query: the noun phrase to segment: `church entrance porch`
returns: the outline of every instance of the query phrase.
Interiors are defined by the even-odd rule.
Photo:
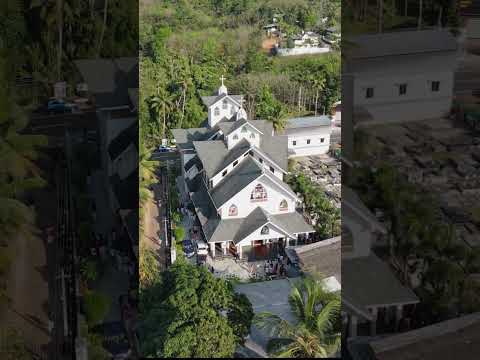
[[[250,262],[257,261],[273,259],[277,258],[279,254],[280,255],[284,255],[284,247],[282,239],[278,240],[279,239],[271,240],[255,240],[250,243],[252,245],[242,246],[241,253],[241,258],[246,260]]]

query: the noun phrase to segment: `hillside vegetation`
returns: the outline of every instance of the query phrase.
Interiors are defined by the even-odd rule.
[[[340,1],[280,0],[258,1],[249,0],[237,1],[202,0],[186,1],[158,1],[150,0],[141,2],[140,15],[140,51],[141,87],[140,104],[141,138],[147,146],[157,145],[163,136],[171,137],[170,129],[197,127],[201,125],[207,115],[200,96],[210,95],[218,88],[222,74],[226,77],[226,85],[231,93],[246,94],[246,110],[251,118],[260,118],[272,121],[277,128],[283,128],[285,118],[291,116],[329,112],[333,104],[340,99],[340,54],[336,52],[319,56],[308,56],[285,59],[269,57],[261,48],[262,40],[265,36],[262,27],[276,17],[283,31],[293,34],[303,30],[320,30],[325,26],[338,24],[340,15]],[[321,22],[325,18],[329,18],[328,22]]]

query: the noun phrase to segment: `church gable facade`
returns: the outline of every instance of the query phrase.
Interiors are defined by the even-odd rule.
[[[271,214],[275,215],[283,213],[290,213],[295,211],[296,207],[296,203],[299,199],[293,194],[283,189],[279,186],[275,186],[271,181],[268,181],[265,175],[253,181],[227,201],[218,209],[222,219],[243,218],[247,217],[253,211],[258,207]]]
[[[284,247],[296,243],[298,237],[313,236],[314,229],[297,210],[301,205],[298,197],[283,180],[287,172],[288,142],[286,136],[275,135],[271,123],[261,120],[249,120],[243,106],[242,95],[229,95],[222,78],[222,84],[215,95],[201,98],[208,109],[208,127],[201,131],[197,129],[188,133],[188,129],[177,129],[173,130],[182,159],[182,173],[185,183],[185,187],[196,213],[196,220],[202,231],[203,240],[209,244],[210,255],[214,257],[219,254],[250,258],[256,248],[269,249],[274,245]]]

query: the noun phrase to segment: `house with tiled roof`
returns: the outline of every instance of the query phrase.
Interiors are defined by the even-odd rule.
[[[300,199],[284,180],[288,172],[288,136],[275,134],[272,123],[264,120],[249,120],[242,104],[242,96],[230,95],[222,80],[222,85],[214,96],[203,97],[203,101],[208,110],[208,125],[204,128],[172,130],[180,153],[185,190],[195,210],[196,217],[201,228],[203,240],[209,244],[210,256],[234,254],[242,258],[249,258],[256,253],[267,253],[274,248],[296,245],[298,237],[307,237],[314,233],[314,229],[297,210],[300,206]]]

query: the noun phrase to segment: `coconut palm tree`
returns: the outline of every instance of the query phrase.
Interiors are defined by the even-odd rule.
[[[174,97],[164,88],[158,85],[156,89],[156,94],[148,99],[147,101],[150,111],[155,114],[159,122],[162,121],[162,139],[166,139],[167,120],[166,122],[167,114],[173,109],[173,105]]]
[[[327,292],[321,282],[309,277],[294,284],[289,298],[289,302],[293,312],[297,316],[298,323],[294,324],[282,319],[277,315],[267,312],[256,315],[254,319],[254,324],[275,337],[267,344],[267,350],[272,356],[277,357],[322,358],[329,358],[339,350],[341,337],[340,332],[340,313],[341,303],[339,294]]]

